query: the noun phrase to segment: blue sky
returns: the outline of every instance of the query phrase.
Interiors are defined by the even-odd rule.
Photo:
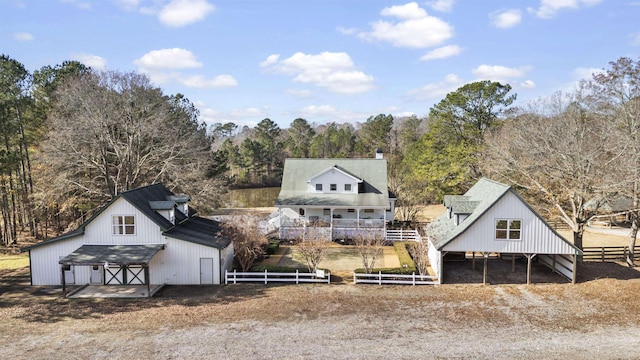
[[[517,105],[562,90],[569,91],[574,83],[622,56],[640,60],[640,0],[431,0],[427,1],[313,0],[0,0],[0,52],[20,61],[31,71],[68,60],[78,60],[96,69],[144,72],[168,94],[182,93],[199,107],[202,119],[210,124],[229,122],[252,126],[267,117],[286,128],[298,116],[319,124],[330,122],[364,122],[370,115],[385,114],[426,116],[431,106],[465,83],[485,79],[509,83],[518,95]]]

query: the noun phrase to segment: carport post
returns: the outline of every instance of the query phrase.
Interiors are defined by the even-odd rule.
[[[485,252],[483,252],[484,261],[483,276],[483,285],[486,285],[487,272],[487,268],[488,256],[489,254]]]
[[[61,267],[61,273],[63,296],[63,298],[66,298],[66,285],[65,272],[64,267],[65,269],[65,265],[62,264]]]
[[[472,270],[475,270],[475,251],[472,251]]]
[[[530,285],[531,266],[531,264],[532,254],[526,254],[525,255],[527,258],[527,285]]]
[[[147,286],[147,296],[150,297],[151,297],[150,287],[149,268],[148,264],[142,266],[144,266],[145,281]]]

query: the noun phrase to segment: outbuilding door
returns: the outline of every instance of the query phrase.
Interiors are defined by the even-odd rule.
[[[94,285],[101,285],[103,282],[103,267],[98,265],[93,265],[91,266],[90,275],[90,283]]]
[[[75,271],[74,266],[70,265],[62,265],[64,270],[64,282],[67,284],[75,284]],[[60,257],[61,260],[64,257]]]
[[[213,284],[213,273],[214,265],[213,258],[201,258],[200,261],[200,272],[201,284]]]

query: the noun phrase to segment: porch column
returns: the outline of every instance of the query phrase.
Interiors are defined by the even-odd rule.
[[[530,285],[531,281],[530,282],[531,272],[531,267],[533,254],[525,254],[525,255],[527,258],[527,285]]]
[[[334,221],[333,217],[333,213],[334,209],[332,208],[330,208],[330,241],[333,241],[333,221]]]
[[[386,209],[383,208],[383,215],[384,213],[383,219],[384,223],[383,221],[383,225],[384,237],[386,241],[386,234],[387,236],[386,227]]]
[[[355,227],[359,228],[360,226],[360,218],[359,216],[360,212],[360,208],[358,208],[356,209],[357,213],[357,226]]]
[[[572,284],[574,284],[576,283],[577,273],[577,264],[578,256],[579,255],[575,254],[573,256],[572,276]]]

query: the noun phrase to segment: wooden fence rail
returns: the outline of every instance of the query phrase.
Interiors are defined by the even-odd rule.
[[[364,283],[365,284],[376,284],[380,285],[387,284],[420,285],[434,285],[439,283],[437,276],[423,275],[418,275],[414,273],[410,275],[392,274],[386,274],[379,272],[376,274],[362,274],[354,272],[354,284]]]
[[[284,273],[282,272],[269,272],[266,270],[263,272],[237,272],[235,269],[233,272],[225,271],[225,284],[243,282],[261,282],[265,284],[276,282],[290,282],[298,284],[301,283],[330,283],[330,272],[304,273],[298,272],[297,269],[295,273],[289,272]]]
[[[628,255],[629,250],[629,246],[609,246],[605,247],[583,247],[583,260],[592,260],[604,262],[614,260],[626,260]],[[634,259],[640,259],[640,246],[636,246],[634,249]]]
[[[396,230],[388,229],[386,232],[386,241],[414,241],[418,242],[423,240],[417,230]]]

